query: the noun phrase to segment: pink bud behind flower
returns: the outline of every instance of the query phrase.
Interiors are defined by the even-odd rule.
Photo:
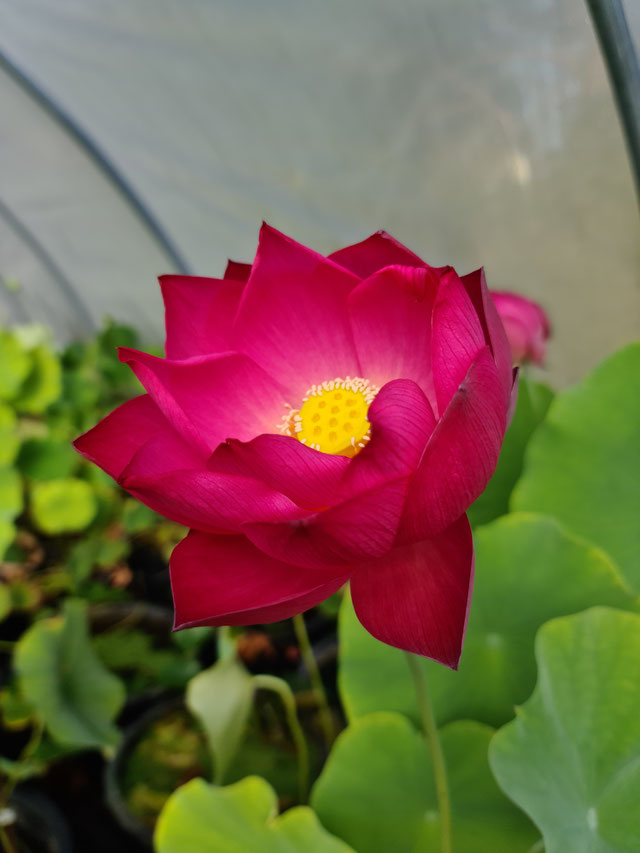
[[[545,312],[539,304],[515,293],[491,291],[491,294],[505,329],[515,364],[522,364],[528,362],[533,362],[538,365],[542,364],[545,356],[546,342],[550,333],[549,321]]]

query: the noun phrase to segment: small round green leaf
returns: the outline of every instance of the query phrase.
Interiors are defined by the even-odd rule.
[[[23,491],[22,482],[18,472],[13,468],[0,468],[0,521],[10,521],[21,513],[23,506]]]
[[[311,808],[299,806],[289,810],[275,820],[272,826],[273,833],[287,843],[283,847],[283,853],[323,853],[354,853],[351,847],[326,831]]]
[[[116,564],[127,557],[129,545],[125,539],[106,539],[102,532],[93,535],[85,536],[76,543],[68,553],[64,567],[70,578],[72,587],[77,588],[90,577],[94,567],[108,567]]]
[[[324,826],[351,845],[360,853],[379,853],[386,850],[395,853],[437,853],[440,849],[438,808],[427,743],[405,718],[397,714],[380,712],[355,721],[340,735],[312,792],[312,804]],[[453,723],[441,730],[442,746],[447,766],[453,817],[453,849],[470,853],[526,853],[539,835],[525,816],[511,805],[501,793],[491,775],[487,759],[487,749],[493,730],[481,724],[466,721]]]
[[[541,628],[535,645],[539,672],[538,684],[531,698],[518,711],[517,717],[496,734],[490,749],[491,767],[503,790],[531,816],[543,833],[546,853],[638,853],[640,843],[640,616],[604,608],[594,608],[584,613],[555,620]]]
[[[62,378],[60,362],[56,355],[44,345],[38,345],[29,352],[30,364],[30,370],[20,389],[18,396],[14,399],[14,405],[18,411],[30,414],[42,414],[46,408],[60,396],[62,389]]]
[[[92,522],[96,514],[98,507],[94,492],[89,483],[76,478],[65,478],[33,483],[31,490],[31,511],[34,522],[39,529],[45,533],[52,535],[83,530]]]
[[[16,532],[15,526],[9,521],[0,518],[0,560],[4,557],[7,550],[15,538]]]
[[[558,395],[552,404],[543,424],[535,434],[526,452],[524,475],[515,488],[511,504],[515,509],[537,511],[556,517],[578,534],[601,547],[611,555],[635,590],[640,593],[640,476],[640,395],[637,390],[640,373],[640,342],[620,350],[604,362],[580,384]]]
[[[20,441],[17,431],[17,418],[12,408],[0,403],[0,467],[5,466],[9,466],[13,463],[20,445]]]
[[[150,527],[159,520],[159,516],[152,510],[135,499],[130,498],[124,501],[122,513],[122,523],[125,531],[130,534],[138,533]],[[182,632],[184,636],[190,632]]]
[[[68,599],[65,603],[63,615],[38,621],[22,635],[16,647],[15,662],[21,692],[41,716],[52,737],[62,744],[80,747],[103,747],[116,745],[120,733],[112,722],[125,701],[125,690],[121,681],[106,670],[92,649],[87,628],[86,605],[78,600]]]
[[[0,400],[12,400],[18,392],[29,371],[31,363],[29,356],[18,339],[11,331],[0,330],[0,364],[2,368],[0,372]]]
[[[18,458],[17,465],[23,474],[34,479],[43,481],[70,476],[79,463],[79,457],[69,442],[38,438],[31,438],[23,442]]]

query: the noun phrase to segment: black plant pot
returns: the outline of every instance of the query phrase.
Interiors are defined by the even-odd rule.
[[[18,843],[19,853],[73,853],[73,845],[69,827],[62,813],[49,797],[25,784],[17,788],[11,797],[10,806],[17,818],[12,826]]]
[[[169,696],[165,693],[159,696],[157,693],[148,695],[153,704],[145,708],[138,705],[134,710],[138,712],[136,718],[125,726],[122,738],[114,756],[105,766],[104,781],[105,801],[120,826],[124,829],[147,849],[151,851],[153,831],[129,808],[124,792],[124,780],[128,762],[136,746],[148,731],[152,724],[176,711],[185,709],[182,696]],[[126,708],[125,715],[130,718]]]

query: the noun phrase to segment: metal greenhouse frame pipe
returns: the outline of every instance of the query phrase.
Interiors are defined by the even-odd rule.
[[[44,246],[27,226],[14,213],[0,198],[0,216],[38,259],[42,265],[57,283],[62,291],[81,317],[83,323],[91,330],[96,330],[96,325],[86,307],[72,283],[67,277]]]
[[[76,141],[135,212],[164,252],[177,272],[188,275],[190,271],[188,265],[159,222],[134,189],[113,163],[94,141],[62,107],[0,50],[0,67],[4,70]]]
[[[586,0],[608,72],[626,141],[638,198],[640,203],[640,66],[626,19],[622,0]]]

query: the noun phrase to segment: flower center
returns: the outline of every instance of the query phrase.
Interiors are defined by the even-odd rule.
[[[380,388],[359,377],[338,378],[311,387],[304,396],[299,409],[293,409],[283,417],[282,432],[292,436],[312,448],[327,453],[353,457],[366,445],[370,438],[370,424],[367,418],[368,409]]]

